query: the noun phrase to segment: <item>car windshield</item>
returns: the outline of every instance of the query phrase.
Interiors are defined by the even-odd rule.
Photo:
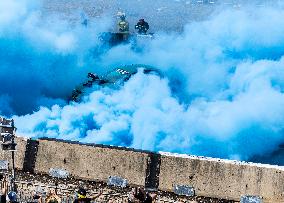
[[[110,72],[101,78],[104,80],[108,83],[116,83],[118,81],[124,80],[130,77],[131,73],[130,72],[120,68],[118,68]]]

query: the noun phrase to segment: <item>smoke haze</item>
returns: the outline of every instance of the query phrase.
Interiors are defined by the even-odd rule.
[[[183,33],[171,33],[159,32],[155,34],[155,39],[144,45],[143,50],[136,52],[128,45],[117,46],[103,53],[93,47],[99,47],[98,34],[111,28],[112,20],[108,15],[92,21],[90,26],[72,25],[55,19],[43,21],[35,6],[31,7],[24,1],[8,0],[0,4],[0,11],[8,9],[12,12],[1,12],[0,23],[0,70],[0,94],[1,114],[15,119],[19,135],[30,137],[50,137],[94,143],[108,144],[157,151],[165,151],[243,160],[247,160],[256,155],[260,155],[274,151],[284,142],[283,132],[284,126],[284,57],[284,13],[282,7],[224,9],[206,20],[199,22],[193,22],[185,26]],[[89,71],[102,73],[117,65],[141,63],[155,66],[163,72],[165,77],[161,78],[154,75],[144,75],[141,70],[119,89],[102,87],[85,96],[82,102],[66,104],[66,100],[76,85],[81,82]]]

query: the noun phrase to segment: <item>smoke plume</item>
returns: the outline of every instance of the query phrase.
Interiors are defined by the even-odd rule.
[[[99,52],[100,43],[97,39],[100,33],[110,28],[112,19],[107,16],[91,22],[90,26],[71,25],[63,21],[43,21],[36,9],[27,7],[24,1],[8,0],[0,4],[0,11],[8,8],[14,12],[0,12],[0,38],[1,80],[0,93],[1,114],[15,119],[19,135],[30,137],[47,137],[76,140],[83,142],[107,144],[157,151],[164,151],[225,158],[247,160],[256,155],[260,155],[274,151],[284,142],[283,132],[284,126],[284,34],[283,7],[269,7],[233,9],[223,9],[202,22],[193,22],[185,26],[183,33],[173,33],[157,32],[154,39],[144,44],[141,50],[135,51],[131,45],[119,45],[106,52]],[[100,87],[84,97],[83,102],[66,104],[66,98],[70,95],[73,88],[82,81],[88,71],[102,73],[117,65],[139,63],[155,66],[163,72],[164,77],[143,74],[141,70],[119,89]]]

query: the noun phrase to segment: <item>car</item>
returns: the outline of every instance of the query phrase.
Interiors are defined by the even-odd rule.
[[[80,102],[82,97],[83,96],[88,94],[89,90],[90,90],[95,86],[108,87],[112,87],[111,88],[123,85],[125,81],[129,80],[129,78],[137,73],[139,69],[142,69],[144,74],[153,74],[163,78],[163,74],[157,69],[151,66],[142,64],[134,64],[130,65],[118,66],[105,74],[101,76],[98,75],[94,73],[88,73],[87,78],[87,80],[74,89],[70,98],[69,101]]]

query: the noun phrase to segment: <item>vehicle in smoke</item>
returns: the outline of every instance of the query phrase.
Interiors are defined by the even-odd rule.
[[[101,41],[102,45],[105,49],[111,48],[118,45],[123,44],[131,44],[132,48],[136,49],[135,48],[140,46],[143,45],[143,41],[145,43],[147,43],[148,40],[152,40],[154,37],[154,33],[144,34],[135,34],[137,33],[132,34],[116,33],[109,32],[105,32],[101,34],[100,33],[99,40]]]
[[[94,73],[88,73],[86,81],[73,90],[71,97],[69,100],[72,101],[79,102],[84,95],[88,94],[88,93],[92,88],[96,86],[109,87],[113,88],[119,86],[123,85],[124,82],[128,80],[133,75],[137,73],[139,69],[142,69],[144,74],[152,74],[157,75],[162,78],[162,73],[157,69],[153,67],[147,65],[139,64],[131,64],[133,65],[129,65],[121,66],[117,67],[108,72],[104,75],[100,76]]]

